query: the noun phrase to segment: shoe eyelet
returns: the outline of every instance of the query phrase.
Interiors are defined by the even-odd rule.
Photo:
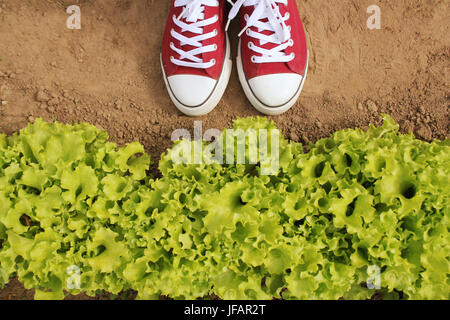
[[[287,27],[289,31],[290,33],[292,29],[292,28],[289,24]]]
[[[252,55],[251,60],[252,63],[256,63],[256,58],[257,57],[253,56]]]
[[[251,49],[253,48],[253,42],[250,41],[248,44],[248,48]]]
[[[212,65],[213,67],[216,63],[216,59],[213,59],[209,62],[213,64]]]
[[[289,45],[290,47],[294,46],[294,40],[292,39],[289,40]]]
[[[285,19],[288,20],[290,19],[290,14],[288,11],[285,16]]]
[[[250,29],[247,29],[246,31],[246,35],[249,36],[250,36]]]
[[[218,34],[218,30],[217,29],[213,29],[215,30],[213,31],[215,36],[219,35]]]
[[[214,44],[214,51],[217,51],[218,49],[218,45],[216,44]]]
[[[219,19],[219,15],[217,14],[215,14],[214,18],[215,18],[217,22]]]
[[[295,55],[296,56],[294,52],[292,52],[290,56],[291,56],[292,59],[295,59]]]
[[[170,56],[170,60],[173,62],[175,58],[172,56]]]
[[[249,15],[247,14],[245,14],[244,17],[245,20],[247,21],[249,17]]]

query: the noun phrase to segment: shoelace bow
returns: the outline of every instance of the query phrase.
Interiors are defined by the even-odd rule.
[[[172,57],[171,58],[172,63],[181,66],[196,68],[207,69],[215,65],[216,61],[213,59],[207,62],[197,56],[203,53],[212,52],[217,50],[217,44],[203,46],[202,41],[213,38],[218,34],[218,30],[203,34],[203,27],[216,23],[220,17],[216,15],[205,20],[205,6],[217,7],[220,3],[216,0],[176,0],[174,6],[177,7],[183,7],[182,13],[177,17],[173,15],[173,22],[182,29],[180,34],[173,29],[171,31],[171,36],[175,39],[180,41],[180,48],[177,48],[171,41],[170,48],[180,55],[179,59]],[[189,51],[185,51],[181,48],[186,45],[194,46],[195,48]],[[181,33],[189,32],[196,34],[198,36],[187,37]]]
[[[235,18],[242,6],[256,6],[251,16],[246,18],[246,25],[239,35],[240,37],[245,31],[249,37],[259,40],[261,46],[267,43],[271,43],[279,45],[269,50],[258,46],[251,42],[249,44],[249,48],[262,56],[252,56],[252,62],[257,63],[284,62],[288,62],[294,60],[295,54],[287,55],[283,51],[293,44],[290,31],[285,22],[290,18],[289,13],[282,17],[278,5],[283,4],[287,5],[288,0],[238,0],[234,3],[230,0],[226,0],[233,5],[228,17],[227,30],[231,20]],[[274,33],[271,35],[263,34],[262,31],[269,31]],[[251,26],[258,28],[258,32],[251,30]],[[266,18],[268,22],[263,22]]]

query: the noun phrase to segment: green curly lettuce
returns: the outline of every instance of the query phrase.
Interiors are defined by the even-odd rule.
[[[61,299],[68,294],[86,293],[92,296],[103,290],[116,294],[124,290],[136,290],[139,299],[157,299],[161,294],[176,299],[196,299],[214,294],[223,299],[368,299],[376,293],[386,299],[450,299],[449,264],[450,241],[449,237],[450,151],[448,141],[424,142],[398,132],[398,125],[386,115],[383,125],[363,131],[359,129],[342,130],[309,146],[309,151],[305,153],[302,145],[268,133],[276,130],[274,123],[264,118],[237,119],[232,129],[226,130],[212,143],[181,140],[163,154],[159,162],[161,178],[154,180],[146,176],[151,161],[141,144],[131,143],[121,149],[107,140],[109,135],[88,124],[73,125],[49,124],[39,120],[11,137],[0,136],[0,287],[15,275],[28,288],[36,289],[36,299]]]
[[[136,243],[124,239],[135,237],[131,225],[134,217],[124,215],[124,199],[135,202],[137,190],[143,190],[142,182],[147,180],[145,173],[150,164],[149,156],[136,157],[144,148],[135,144],[118,149],[114,144],[107,142],[108,134],[88,124],[64,125],[58,123],[50,124],[38,119],[34,124],[30,125],[19,133],[7,138],[2,135],[0,142],[0,237],[3,241],[0,250],[0,284],[4,284],[13,276],[17,276],[27,289],[36,289],[36,299],[59,299],[70,293],[84,292],[92,296],[101,291],[116,293],[130,288],[122,273],[136,250]],[[79,270],[80,286],[71,286],[71,268]]]

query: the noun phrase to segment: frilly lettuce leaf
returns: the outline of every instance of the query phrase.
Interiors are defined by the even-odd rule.
[[[450,146],[448,141],[424,142],[398,132],[398,126],[392,118],[385,116],[381,127],[370,126],[368,130],[354,129],[342,130],[309,146],[309,151],[305,153],[301,144],[289,142],[280,134],[276,142],[270,139],[266,151],[251,137],[267,130],[276,130],[275,123],[264,118],[236,119],[232,131],[225,130],[215,143],[180,141],[160,157],[161,178],[154,180],[145,175],[151,162],[142,145],[133,142],[121,148],[108,141],[108,134],[88,124],[65,125],[39,120],[11,137],[0,136],[0,287],[16,275],[26,288],[35,288],[37,299],[62,299],[67,293],[94,295],[101,291],[116,293],[130,289],[137,291],[139,299],[157,299],[161,294],[176,299],[193,299],[205,297],[213,293],[223,299],[370,299],[375,293],[385,299],[449,299],[450,239],[448,229],[450,213]],[[223,164],[215,158],[219,150],[238,161],[235,147],[241,134],[248,135],[241,141],[246,151],[241,163]],[[184,149],[195,160],[194,148],[204,152],[203,162],[174,162],[173,156]],[[73,288],[68,280],[73,275],[79,278],[79,287]],[[270,146],[279,144],[278,156],[270,151]],[[262,172],[275,164],[279,164],[269,175]],[[227,132],[236,140],[226,145]]]
[[[87,258],[86,261],[93,269],[103,273],[110,273],[122,265],[122,259],[127,259],[129,255],[126,245],[120,242],[116,241],[117,234],[112,231],[105,228],[103,228],[96,231],[93,235],[92,240],[87,240],[87,248],[88,254],[92,253],[94,257]]]

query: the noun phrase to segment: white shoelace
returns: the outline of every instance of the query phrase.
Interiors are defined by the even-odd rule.
[[[288,55],[283,51],[294,44],[291,35],[290,28],[286,26],[286,22],[290,17],[288,12],[285,16],[281,15],[278,5],[281,4],[287,5],[288,0],[238,0],[234,3],[230,0],[226,0],[233,5],[228,17],[227,30],[231,20],[235,18],[242,6],[254,6],[255,8],[251,16],[245,16],[246,21],[246,25],[239,35],[240,36],[245,32],[250,37],[259,40],[261,46],[267,43],[271,43],[279,45],[269,50],[258,46],[249,41],[249,48],[253,51],[260,54],[262,56],[252,56],[252,63],[259,63],[284,62],[290,62],[295,58],[295,54]],[[272,31],[273,35],[266,35],[262,33],[264,31]],[[249,28],[254,27],[258,28],[258,33]],[[266,23],[261,21],[267,19]]]
[[[213,59],[207,62],[197,56],[204,53],[217,51],[217,44],[205,46],[203,46],[202,41],[212,38],[218,35],[218,31],[216,28],[214,31],[204,34],[203,29],[204,27],[215,23],[219,20],[219,16],[217,15],[205,20],[205,6],[218,7],[220,3],[216,0],[176,0],[174,6],[177,7],[183,7],[182,13],[177,17],[173,15],[173,22],[182,29],[180,34],[173,29],[171,31],[171,36],[175,39],[180,41],[181,48],[178,48],[171,41],[170,45],[171,49],[178,53],[180,56],[179,60],[170,56],[171,62],[179,66],[182,66],[194,68],[207,69],[215,65],[216,61]],[[189,45],[195,47],[195,49],[188,51],[183,51],[182,46]],[[191,37],[186,37],[181,33],[190,32],[199,35]]]

